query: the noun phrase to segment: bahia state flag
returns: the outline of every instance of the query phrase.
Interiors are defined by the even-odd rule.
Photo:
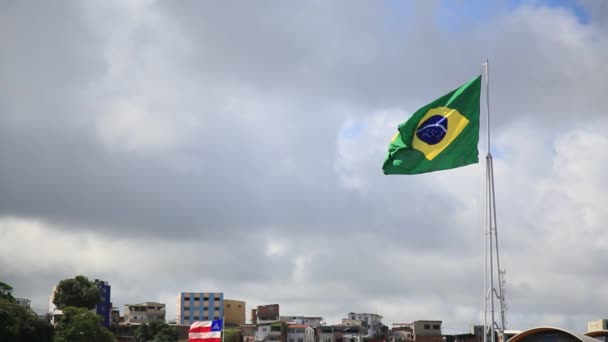
[[[214,320],[212,321],[196,321],[191,324],[189,331],[189,342],[221,342],[221,336],[223,324],[223,320]]]
[[[416,111],[409,120],[398,126],[398,131],[391,139],[388,154],[383,165],[384,174],[417,174],[460,167],[478,162],[479,118],[479,105],[481,86],[481,75]]]

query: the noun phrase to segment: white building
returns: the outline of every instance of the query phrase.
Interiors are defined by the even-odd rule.
[[[31,307],[31,302],[29,299],[23,298],[19,298],[15,297],[16,304],[20,305],[24,307],[29,308]]]
[[[324,321],[323,317],[298,316],[280,316],[279,321],[284,322],[290,324],[294,324],[309,325],[313,328],[316,328],[322,325],[324,325]]]
[[[368,336],[372,337],[382,334],[382,321],[381,323],[382,316],[377,314],[369,313],[358,313],[350,312],[346,320],[355,321],[361,321],[361,325],[368,330]]]
[[[159,321],[164,322],[166,313],[165,304],[153,302],[146,302],[139,304],[126,304],[124,313],[125,317],[125,323],[130,324],[139,324],[152,321]]]
[[[276,323],[260,324],[257,325],[257,330],[255,334],[255,341],[282,341],[283,333],[283,328],[284,324],[282,323],[274,322]]]
[[[288,326],[287,331],[287,342],[315,342],[315,336],[314,329],[310,325],[300,324],[293,324]]]

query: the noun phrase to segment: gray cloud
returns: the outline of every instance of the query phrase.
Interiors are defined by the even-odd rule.
[[[51,7],[11,1],[0,5],[0,40],[5,48],[0,59],[0,160],[0,235],[0,262],[2,278],[42,307],[56,281],[79,273],[110,279],[117,304],[153,299],[173,304],[176,293],[187,290],[220,290],[251,305],[280,301],[286,313],[325,315],[335,321],[351,310],[378,311],[390,322],[428,318],[444,319],[446,327],[464,328],[480,319],[482,166],[414,177],[386,177],[379,171],[389,137],[414,109],[480,72],[480,61],[491,59],[493,127],[503,263],[508,270],[510,315],[514,328],[554,322],[581,331],[585,320],[597,316],[608,298],[588,294],[603,279],[595,272],[604,262],[605,242],[598,237],[605,214],[598,202],[606,188],[603,89],[608,70],[604,63],[608,46],[600,11],[586,25],[567,9],[525,5],[512,10],[501,4],[486,7],[488,21],[468,19],[466,7],[456,8],[453,21],[444,22],[441,2],[420,2],[407,5],[354,2],[262,3],[144,2],[62,2]],[[26,256],[18,265],[13,258],[18,252]]]

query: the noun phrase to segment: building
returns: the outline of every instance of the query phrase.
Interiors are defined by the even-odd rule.
[[[278,321],[284,322],[290,324],[296,324],[309,325],[313,328],[316,328],[324,324],[324,320],[323,317],[301,316],[280,316]]]
[[[413,341],[413,323],[394,323],[391,332],[392,332],[391,337],[391,342],[409,342]],[[448,342],[455,342],[453,341],[445,341]]]
[[[124,315],[123,317],[120,316],[120,312],[118,308],[117,307],[113,307],[111,311],[110,318],[110,326],[114,326],[119,325],[119,324],[124,322]]]
[[[25,298],[21,298],[15,297],[16,304],[20,305],[29,309],[30,307],[31,309],[31,302],[30,300]]]
[[[97,314],[102,317],[102,324],[105,328],[110,326],[110,318],[112,309],[111,296],[111,287],[108,282],[103,280],[95,279],[94,283],[98,288],[100,292],[101,301],[94,309]]]
[[[275,322],[279,322],[280,315],[279,313],[280,309],[278,304],[271,304],[267,305],[258,306],[256,309],[252,309],[251,314],[251,320],[253,324],[262,324]]]
[[[367,313],[358,313],[350,312],[346,320],[355,321],[361,321],[361,325],[368,330],[368,336],[371,337],[377,336],[382,334],[382,328],[383,326],[381,320],[383,317],[377,314]]]
[[[280,322],[275,322],[273,323],[262,323],[257,325],[257,330],[255,338],[256,342],[268,341],[272,341],[287,342],[287,324]]]
[[[223,293],[219,292],[181,292],[178,298],[178,305],[177,310],[179,317],[179,325],[189,325],[196,321],[202,321],[222,319],[224,315],[224,302]]]
[[[245,342],[255,342],[256,334],[257,330],[257,326],[252,324],[245,324],[247,325],[242,325],[240,326],[241,330],[242,341]]]
[[[243,301],[225,299],[223,305],[224,309],[223,313],[224,321],[225,326],[239,326],[245,324],[246,316],[246,303]]]
[[[418,342],[443,342],[443,337],[441,331],[441,327],[442,321],[434,320],[420,320],[412,322],[413,341]]]
[[[587,332],[597,331],[602,330],[608,330],[608,320],[606,319],[598,319],[600,320],[590,321],[587,324]]]
[[[126,324],[139,324],[152,321],[159,321],[164,322],[165,320],[166,311],[165,304],[161,303],[153,302],[147,302],[139,304],[125,304],[124,319]]]
[[[287,328],[287,342],[315,342],[315,330],[310,325],[300,324],[290,324]]]
[[[484,332],[484,326],[475,325],[470,327],[470,331],[456,334],[444,335],[443,336],[445,342],[483,342]],[[508,330],[506,330],[505,333],[506,334]]]
[[[334,334],[334,338],[335,342],[362,342],[367,335],[368,337],[368,330],[366,327],[359,325],[335,325],[331,328],[333,328]]]
[[[362,320],[348,319],[342,319],[342,321],[341,325],[350,326],[359,326],[363,327],[363,322]]]

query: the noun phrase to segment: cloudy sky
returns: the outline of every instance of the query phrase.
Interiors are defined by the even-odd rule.
[[[71,1],[43,2],[6,0],[0,2],[0,280],[13,285],[15,295],[32,299],[35,310],[46,313],[51,289],[59,280],[81,274],[110,281],[115,306],[144,301],[167,302],[168,318],[175,318],[179,291],[223,291],[226,298],[245,300],[249,309],[258,304],[279,303],[283,314],[323,316],[333,324],[351,311],[380,313],[387,323],[439,318],[446,333],[461,331],[481,321],[483,306],[483,223],[484,163],[453,170],[417,176],[384,176],[381,169],[390,137],[414,110],[481,73],[481,62],[490,59],[493,145],[502,267],[507,270],[508,327],[518,329],[550,324],[584,332],[588,320],[608,317],[607,235],[601,232],[608,218],[608,118],[605,105],[608,74],[608,2],[602,0],[392,1]],[[485,157],[485,117],[481,120],[480,161]]]

